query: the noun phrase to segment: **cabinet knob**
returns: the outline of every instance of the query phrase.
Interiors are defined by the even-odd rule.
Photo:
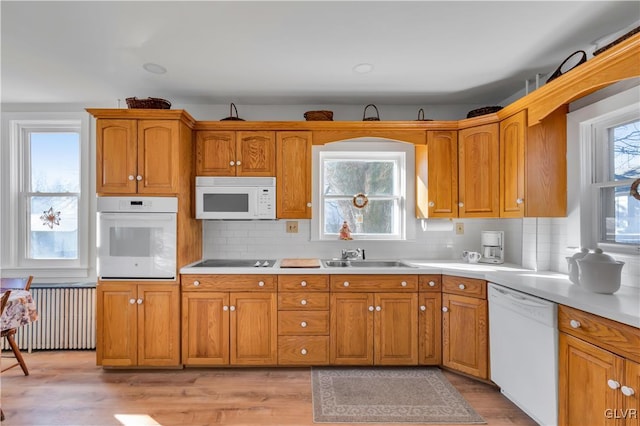
[[[300,285],[303,287],[306,287],[307,286],[307,282],[305,281],[301,281]]]
[[[426,311],[426,307],[425,305],[421,305],[420,307],[420,311],[424,311],[422,312]]]
[[[459,202],[458,205],[460,208],[464,207],[464,203],[463,202]]]
[[[380,307],[379,305],[375,307],[375,310],[378,312],[382,311],[381,310],[381,305]]]
[[[406,287],[407,286],[407,282],[406,281],[402,281],[401,284],[402,287]]]
[[[133,298],[129,300],[129,303],[133,305],[134,304],[136,303],[136,299]]]
[[[435,202],[431,201],[429,201],[428,204],[429,207],[433,207],[435,206]]]
[[[237,166],[241,165],[241,161],[237,160],[239,161],[236,161],[236,165],[239,165]]]
[[[448,310],[448,307],[442,307],[442,311],[444,312],[448,312],[449,308]]]
[[[236,309],[236,307],[232,305],[229,307],[230,312],[231,310],[233,313]]]
[[[201,283],[197,280],[193,282],[193,285],[196,287],[198,287],[200,284]]]
[[[581,327],[581,323],[579,321],[575,320],[570,320],[570,326],[575,329],[579,328]]]
[[[235,164],[235,162],[234,161],[230,161],[229,165],[230,163],[230,166],[234,166]]]
[[[458,286],[460,290],[464,290],[466,287],[465,285],[461,283],[462,284],[458,284],[460,285]]]
[[[302,355],[306,355],[308,353],[306,349],[304,348],[303,349],[302,348],[300,352]]]
[[[136,302],[139,306],[140,305],[143,303],[143,299],[142,298],[139,298],[139,300],[138,298]]]
[[[143,179],[141,175],[137,175],[136,178],[137,181],[141,181]]]
[[[368,309],[371,313],[372,312],[374,311],[374,307],[373,306],[369,306]]]
[[[226,305],[224,305],[222,309],[224,310],[222,311],[226,311],[225,312],[229,310],[229,307]]]
[[[349,286],[349,282],[347,281],[346,280],[343,284],[344,287],[348,287]]]
[[[312,203],[310,202],[308,202],[306,206],[310,208],[311,206],[312,208]]]
[[[302,321],[300,324],[300,325],[302,328],[306,328],[307,327],[307,323],[306,321]]]
[[[428,284],[430,287],[433,287],[437,284],[433,281],[429,281]]]
[[[132,175],[129,175],[128,178],[128,180],[132,181],[136,178]]]
[[[259,287],[264,287],[265,284],[264,281],[259,281],[258,284]]]
[[[635,393],[634,389],[630,387],[624,386],[621,387],[621,392],[626,396],[633,396]]]
[[[525,201],[521,198],[517,198],[516,200],[516,204],[521,204]]]
[[[300,303],[302,304],[300,305],[307,305],[307,301],[308,300],[302,299]]]
[[[612,389],[615,390],[619,388],[620,388],[620,383],[612,379],[610,379],[607,381],[607,385]]]

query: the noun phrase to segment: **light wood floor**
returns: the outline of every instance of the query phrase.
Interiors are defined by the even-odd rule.
[[[310,368],[200,369],[168,370],[105,370],[95,365],[95,351],[39,351],[24,355],[30,371],[30,376],[24,376],[18,366],[1,374],[2,409],[6,416],[1,426],[24,425],[83,425],[164,425],[313,425]],[[491,386],[445,371],[446,376],[489,425],[536,425],[532,420]],[[7,353],[3,352],[2,366],[8,364]]]

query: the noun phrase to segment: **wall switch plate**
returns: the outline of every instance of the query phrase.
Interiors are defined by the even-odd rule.
[[[298,221],[287,221],[286,224],[286,232],[289,233],[298,233]]]
[[[464,223],[456,223],[455,226],[456,234],[460,235],[464,234]]]

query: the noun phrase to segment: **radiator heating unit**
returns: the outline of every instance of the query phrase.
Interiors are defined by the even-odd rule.
[[[39,316],[38,320],[25,326],[19,328],[16,334],[16,341],[20,349],[29,351],[36,350],[77,349],[96,349],[96,287],[66,287],[44,288],[32,287],[30,291],[36,304]],[[9,346],[6,339],[2,339],[2,350],[8,350]]]

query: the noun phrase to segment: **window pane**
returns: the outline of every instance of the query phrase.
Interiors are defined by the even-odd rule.
[[[603,222],[601,227],[604,235],[601,235],[602,242],[620,243],[627,244],[640,244],[640,202],[630,195],[630,185],[625,186],[601,188],[601,199],[603,211]]]
[[[29,225],[29,244],[28,257],[32,259],[76,259],[78,255],[78,202],[77,197],[35,197],[30,198],[31,216]]]
[[[30,132],[30,148],[31,192],[80,192],[80,158],[79,154],[80,144],[79,133],[71,132]]]
[[[326,160],[324,164],[323,177],[324,175],[323,190],[325,195],[354,195],[360,193],[364,193],[370,196],[377,195],[393,195],[396,186],[394,177],[395,167],[395,162],[382,160],[378,161],[340,160]]]
[[[369,202],[364,208],[359,209],[354,206],[351,199],[329,200],[325,199],[324,208],[324,233],[329,234],[338,234],[343,222],[347,221],[353,235],[358,234],[392,234],[396,232],[394,228],[394,223],[398,223],[399,210],[397,201],[393,200],[369,200]]]
[[[610,180],[634,179],[640,177],[640,120],[612,128],[613,140],[612,146],[613,152],[613,176],[610,176]]]

